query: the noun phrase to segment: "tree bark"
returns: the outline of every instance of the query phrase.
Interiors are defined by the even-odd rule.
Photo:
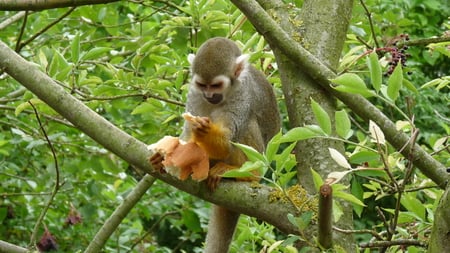
[[[78,1],[70,0],[0,0],[0,11],[16,11],[31,10],[36,11],[40,10],[58,8],[80,6],[84,5],[99,4],[103,4],[120,1],[118,0],[76,0]]]
[[[450,203],[450,185],[449,185],[442,196],[434,215],[434,220],[433,227],[428,247],[428,253],[433,253],[450,252],[450,207],[449,209]]]
[[[353,2],[349,0],[331,1],[305,1],[299,16],[293,16],[297,13],[290,13],[289,9],[280,1],[263,1],[258,2],[266,9],[275,9],[276,16],[280,21],[281,27],[293,38],[300,38],[302,44],[307,46],[310,52],[331,69],[337,69],[351,15]],[[332,120],[333,125],[336,108],[336,98],[317,84],[316,80],[311,78],[309,73],[300,68],[298,64],[294,62],[282,51],[278,47],[273,48],[277,60],[290,121],[290,127],[296,127],[311,124],[317,124],[310,105],[312,98],[316,101],[325,109]],[[324,139],[311,139],[297,143],[295,155],[298,163],[298,180],[303,187],[313,194],[315,190],[310,169],[314,168],[324,179],[330,172],[342,170],[330,156],[327,148],[331,147],[343,153],[344,149],[343,143]],[[338,226],[347,229],[353,228],[352,206],[345,201],[339,201],[345,215],[340,219]],[[348,252],[354,251],[352,235],[335,234],[335,240]],[[300,24],[296,26],[292,23]]]
[[[411,161],[425,175],[435,182],[440,188],[445,189],[450,177],[446,171],[446,167],[432,157],[418,145],[410,142],[410,137],[401,131],[397,130],[394,123],[387,117],[375,106],[362,96],[348,93],[339,92],[333,89],[329,80],[336,77],[336,74],[328,67],[309,52],[283,30],[255,0],[232,0],[233,3],[246,15],[248,19],[265,38],[272,48],[276,48],[282,51],[289,59],[295,63],[324,89],[347,105],[350,109],[363,119],[367,121],[372,120],[381,128],[390,144],[397,150],[401,151],[402,155]]]

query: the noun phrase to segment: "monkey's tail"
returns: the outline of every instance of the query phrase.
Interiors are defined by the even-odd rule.
[[[228,252],[229,247],[232,240],[239,216],[239,214],[229,210],[223,207],[214,205],[212,211],[212,213],[208,228],[206,240],[206,244],[204,253],[224,253]]]

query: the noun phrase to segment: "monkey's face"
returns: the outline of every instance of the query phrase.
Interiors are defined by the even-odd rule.
[[[212,104],[219,104],[224,101],[231,82],[230,78],[223,75],[218,76],[209,81],[202,79],[199,75],[195,74],[193,78],[193,84],[196,89],[201,92],[204,99],[208,102]]]

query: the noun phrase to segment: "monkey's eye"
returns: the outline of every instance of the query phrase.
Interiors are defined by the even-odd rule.
[[[206,88],[207,86],[207,85],[202,83],[196,82],[197,86],[199,86],[201,88]]]
[[[214,88],[220,88],[222,85],[222,83],[214,83],[216,84],[212,84],[211,87]]]

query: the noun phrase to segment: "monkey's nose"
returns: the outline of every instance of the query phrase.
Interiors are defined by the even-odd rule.
[[[216,104],[220,103],[223,99],[223,95],[221,94],[213,94],[212,96],[208,97],[205,96],[205,98],[208,102],[212,104]]]

